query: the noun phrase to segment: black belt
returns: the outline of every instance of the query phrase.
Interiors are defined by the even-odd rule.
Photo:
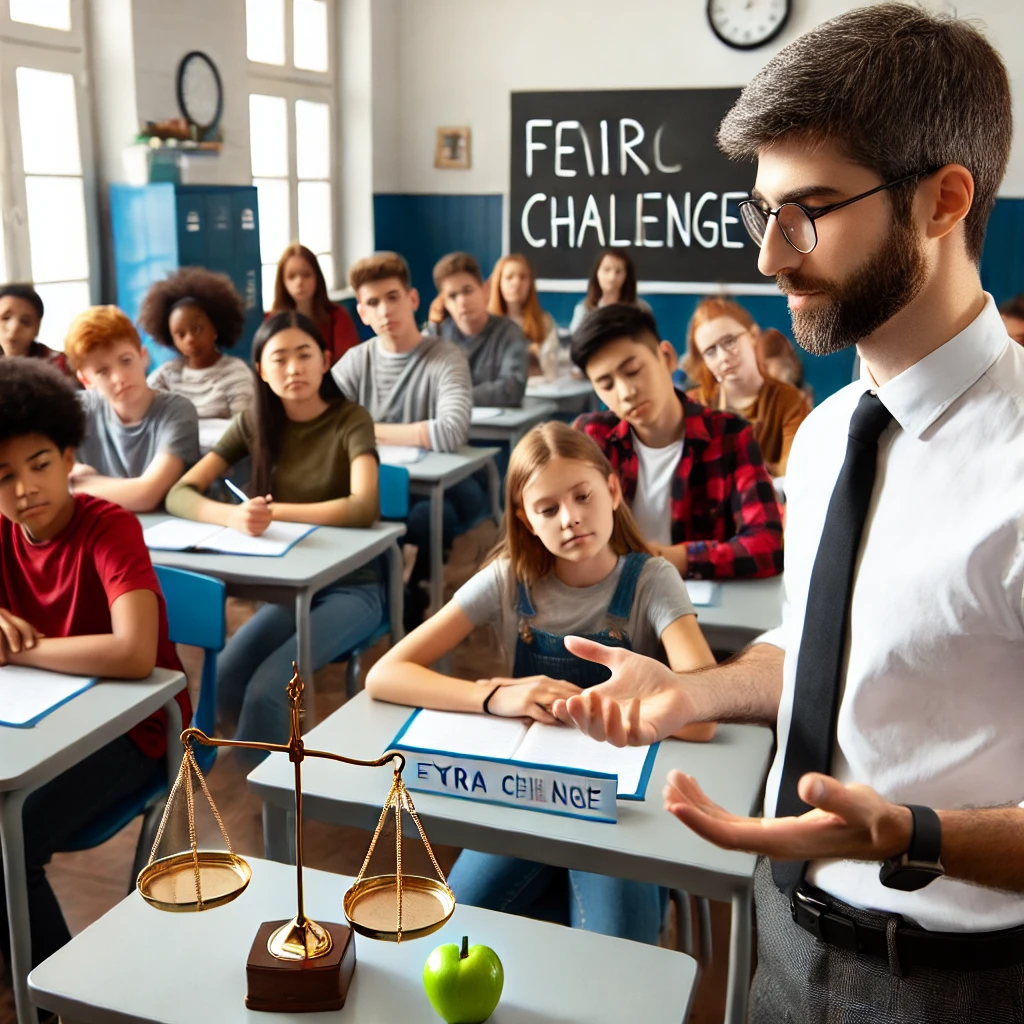
[[[1024,926],[1004,930],[976,933],[931,932],[915,927],[901,926],[896,929],[896,948],[900,967],[904,970],[915,967],[954,971],[969,971],[1007,968],[1024,963]],[[800,884],[791,897],[792,918],[800,927],[825,943],[853,952],[889,960],[886,924],[864,924],[843,913],[819,890]]]

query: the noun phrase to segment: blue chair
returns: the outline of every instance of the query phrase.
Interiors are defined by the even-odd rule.
[[[222,581],[185,570],[156,566],[156,571],[166,602],[170,641],[203,648],[204,654],[199,702],[193,716],[193,725],[212,735],[216,710],[216,660],[226,641],[225,603],[226,589]],[[141,813],[145,817],[137,845],[130,888],[148,859],[169,790],[167,777],[160,774],[144,791],[114,805],[65,844],[64,853],[94,848],[111,838]],[[215,747],[197,746],[195,752],[196,760],[205,775],[217,757]]]
[[[342,653],[334,659],[335,664],[347,660],[346,675],[346,695],[352,697],[357,690],[360,673],[360,656],[390,634],[397,640],[401,635],[401,592],[397,595],[389,595],[389,606],[381,623],[375,631],[348,651]],[[378,482],[379,489],[380,517],[385,520],[403,521],[407,518],[409,510],[409,472],[406,467],[380,464]],[[392,626],[392,613],[397,608],[398,630],[397,637]]]

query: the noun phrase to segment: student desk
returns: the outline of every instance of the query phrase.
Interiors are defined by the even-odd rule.
[[[598,408],[596,396],[589,380],[567,377],[549,381],[541,377],[532,377],[528,379],[523,405],[528,405],[539,400],[548,400],[554,402],[559,413],[572,414],[594,411]]]
[[[478,447],[464,446],[456,451],[447,453],[430,451],[420,460],[406,465],[410,475],[410,494],[428,497],[430,502],[430,594],[432,607],[436,613],[443,603],[443,506],[445,490],[485,468],[487,473],[491,514],[500,521],[501,511],[500,482],[494,456],[501,450],[493,447]]]
[[[469,438],[474,441],[500,442],[508,445],[509,451],[515,446],[525,433],[538,424],[554,418],[558,410],[556,403],[546,400],[538,400],[517,408],[504,408],[499,415],[479,420],[472,420],[469,432]]]
[[[30,940],[22,826],[22,808],[26,796],[131,729],[162,707],[168,715],[168,769],[171,780],[177,773],[182,751],[178,739],[182,726],[176,696],[185,685],[185,676],[179,671],[156,669],[148,679],[139,681],[98,682],[46,716],[32,728],[0,727],[0,837],[12,951],[12,972],[18,1024],[37,1024],[36,1012],[30,1001],[27,980],[30,960]]]
[[[696,974],[696,962],[684,954],[470,907],[457,907],[451,921],[431,936],[398,944],[355,937],[358,961],[344,1009],[315,1015],[259,1013],[245,1009],[245,963],[255,933],[263,920],[288,919],[295,911],[295,869],[248,857],[254,875],[245,892],[230,904],[197,914],[164,913],[148,906],[136,891],[32,972],[29,982],[33,999],[45,1009],[58,1012],[66,1024],[112,1024],[216,1022],[220,1024],[294,1024],[332,1021],[368,1024],[439,1021],[421,986],[422,967],[432,949],[443,943],[460,943],[463,935],[495,949],[503,963],[505,979],[502,999],[490,1021],[494,1024],[563,1024],[570,1021],[609,1024],[640,1020],[646,1024],[680,1024],[687,1016]],[[316,920],[344,923],[341,898],[353,879],[308,868],[304,873],[306,911]]]
[[[784,590],[783,575],[763,579],[715,581],[714,594],[711,605],[696,605],[698,622],[710,646],[717,651],[737,652],[757,636],[781,624]]]
[[[554,865],[593,871],[677,888],[733,904],[726,1022],[740,1024],[745,1020],[747,990],[749,986],[753,855],[720,850],[695,835],[663,810],[661,792],[668,769],[679,768],[696,777],[711,799],[736,814],[749,815],[758,801],[772,743],[772,731],[755,726],[720,726],[714,741],[706,745],[666,741],[659,750],[644,802],[618,802],[618,823],[614,825],[416,792],[412,796],[431,842],[521,857]],[[331,762],[307,759],[303,772],[304,812],[307,818],[374,830],[390,783],[389,773],[376,773]],[[307,744],[360,759],[380,756],[411,712],[410,708],[372,701],[364,691],[355,696],[305,737]],[[275,860],[292,860],[289,819],[294,805],[294,771],[285,755],[272,754],[249,775],[249,785],[263,800],[265,854]],[[629,1013],[620,1020],[647,1020],[642,1014]],[[577,1011],[571,1020],[588,1019]]]
[[[406,532],[404,524],[378,523],[367,529],[319,527],[296,544],[282,557],[227,555],[212,553],[150,550],[153,563],[209,575],[224,581],[230,594],[241,597],[278,603],[293,601],[295,607],[298,668],[307,689],[306,709],[307,721],[312,723],[314,711],[314,677],[311,648],[310,613],[313,595],[325,586],[366,565],[381,554],[386,554],[389,562],[388,592],[392,629],[400,631],[402,623],[402,563],[396,540]],[[138,515],[144,529],[169,517],[164,512]]]

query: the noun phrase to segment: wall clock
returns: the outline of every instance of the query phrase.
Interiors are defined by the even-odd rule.
[[[192,51],[184,56],[178,66],[176,89],[179,109],[194,131],[198,142],[213,135],[221,116],[223,108],[223,88],[218,69],[210,57],[201,51]]]
[[[786,25],[791,12],[792,0],[707,0],[707,18],[714,33],[720,41],[733,48],[741,50],[751,50],[764,45],[776,38]]]

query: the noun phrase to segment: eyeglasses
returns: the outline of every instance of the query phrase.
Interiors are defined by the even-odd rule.
[[[729,335],[724,336],[715,343],[711,345],[701,353],[702,357],[706,363],[714,363],[727,354],[732,354],[738,347],[739,339],[748,331],[744,331],[737,334]]]
[[[848,206],[870,196],[911,180],[929,175],[937,171],[938,167],[916,172],[879,186],[846,200],[821,207],[808,207],[796,202],[785,203],[773,210],[760,200],[750,199],[738,203],[742,221],[753,241],[760,247],[763,243],[770,217],[775,217],[784,238],[794,249],[802,254],[809,254],[818,243],[815,221],[825,215]]]

